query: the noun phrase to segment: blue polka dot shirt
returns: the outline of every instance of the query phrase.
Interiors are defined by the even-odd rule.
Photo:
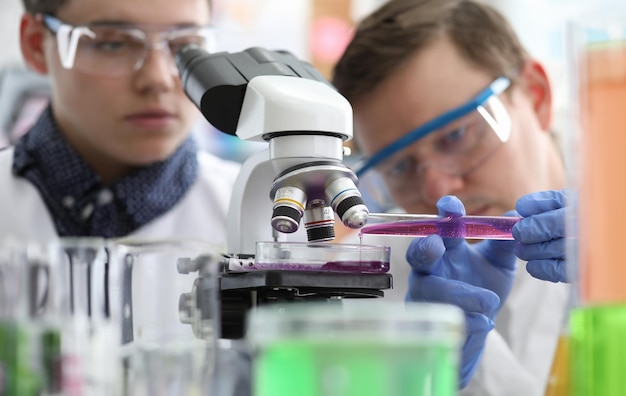
[[[61,134],[52,116],[51,107],[47,108],[29,132],[18,141],[14,150],[13,173],[30,181],[39,191],[53,219],[59,236],[98,236],[108,238],[125,236],[169,211],[182,199],[198,176],[197,146],[190,136],[169,159],[143,167],[109,185],[104,185],[96,173],[68,143]]]

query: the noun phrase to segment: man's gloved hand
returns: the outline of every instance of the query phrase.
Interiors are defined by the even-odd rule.
[[[566,190],[556,191],[551,190],[534,193],[523,196],[517,201],[516,208],[520,215],[525,217],[513,226],[512,234],[517,243],[515,252],[518,257],[527,261],[527,270],[533,277],[554,282],[566,282],[565,245],[565,227],[566,219],[565,198]]]
[[[514,253],[515,241],[486,240],[472,245],[460,238],[451,238],[443,239],[437,235],[431,235],[425,238],[415,238],[407,250],[406,258],[412,268],[406,300],[420,302],[436,302],[454,304],[465,311],[467,338],[463,348],[460,371],[460,388],[466,387],[477,366],[484,347],[486,335],[493,329],[495,317],[502,303],[510,292],[515,275],[516,259]],[[437,205],[440,216],[460,216],[465,214],[465,207],[455,196],[444,196],[438,201]]]

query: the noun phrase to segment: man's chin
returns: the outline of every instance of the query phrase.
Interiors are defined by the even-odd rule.
[[[126,162],[130,165],[136,167],[140,167],[149,166],[158,163],[164,162],[172,156],[176,150],[176,148],[170,149],[166,149],[156,150],[153,148],[152,150],[144,151],[137,151],[130,153],[126,155]]]

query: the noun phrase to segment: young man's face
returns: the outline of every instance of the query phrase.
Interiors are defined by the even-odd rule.
[[[187,136],[199,113],[183,92],[168,48],[154,48],[148,52],[141,67],[124,74],[108,75],[78,68],[66,69],[61,64],[55,35],[46,32],[44,39],[45,61],[53,86],[53,109],[55,117],[66,137],[91,165],[98,169],[123,169],[163,160],[170,156]],[[116,23],[146,27],[152,44],[157,44],[160,29],[186,25],[204,26],[209,23],[208,0],[70,0],[54,16],[65,23],[73,25],[86,25]],[[106,49],[114,53],[117,44],[115,36],[110,42],[107,36]],[[86,48],[79,45],[75,58],[85,55]],[[91,44],[88,49],[92,50],[101,43]]]
[[[450,132],[448,141],[435,140],[435,134],[426,136],[393,155],[393,163],[399,166],[387,168],[404,172],[409,168],[424,164],[417,173],[410,170],[416,177],[398,184],[398,192],[391,192],[395,202],[409,213],[436,213],[436,201],[444,195],[457,195],[464,203],[469,215],[499,215],[514,208],[517,199],[527,193],[543,189],[562,188],[563,181],[560,172],[549,167],[560,167],[552,141],[546,128],[541,126],[535,110],[539,103],[532,100],[525,90],[515,87],[498,97],[511,118],[510,139],[481,155],[475,160],[465,160],[462,153],[455,152],[455,139],[463,137]],[[355,125],[355,137],[365,156],[370,156],[409,132],[438,116],[467,102],[491,83],[494,78],[463,60],[448,39],[442,38],[428,46],[381,83],[377,88],[354,101]],[[442,132],[465,131],[457,126]],[[451,167],[459,172],[450,172]]]

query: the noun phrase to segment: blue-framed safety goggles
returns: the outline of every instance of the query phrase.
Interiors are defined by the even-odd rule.
[[[440,129],[450,123],[475,111],[486,117],[486,121],[490,124],[501,141],[508,141],[509,128],[502,128],[492,121],[492,117],[486,111],[482,112],[482,107],[489,99],[499,95],[505,91],[510,85],[510,80],[506,77],[500,77],[495,80],[486,88],[464,104],[445,113],[425,123],[383,148],[363,162],[356,170],[357,177],[360,177],[386,160],[396,153],[428,135]]]

